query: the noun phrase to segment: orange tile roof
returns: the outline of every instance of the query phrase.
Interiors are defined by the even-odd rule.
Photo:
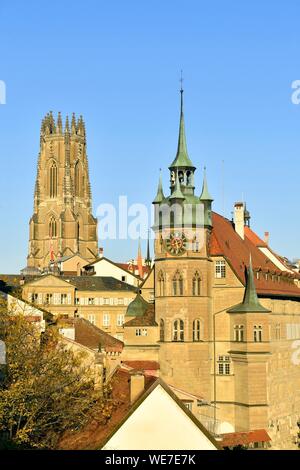
[[[224,434],[222,436],[221,447],[233,447],[239,445],[247,445],[251,443],[262,442],[268,442],[272,440],[264,428],[256,430],[245,432],[236,432]]]
[[[245,285],[245,269],[249,264],[250,253],[254,270],[260,270],[264,273],[270,273],[267,280],[264,275],[260,275],[260,279],[255,278],[255,284],[259,295],[266,296],[273,296],[300,297],[300,288],[295,284],[293,279],[300,279],[300,276],[296,273],[292,274],[286,271],[282,271],[264,254],[260,251],[259,246],[267,246],[262,241],[250,228],[246,228],[244,240],[236,232],[232,222],[216,213],[213,213],[213,226],[211,239],[210,252],[211,256],[223,256],[227,261],[241,282]],[[272,279],[272,274],[279,275],[281,280]]]
[[[113,409],[109,419],[96,419],[88,424],[83,430],[66,433],[62,438],[59,445],[59,448],[65,450],[89,450],[101,448],[106,439],[128,413],[132,405],[130,399],[130,375],[129,371],[119,368],[115,372],[111,380]],[[150,388],[157,378],[149,375],[145,375],[145,385],[143,393]]]
[[[157,361],[143,360],[145,361],[139,360],[124,360],[126,361],[121,361],[121,363],[132,368],[132,369],[145,370],[159,370],[160,368],[160,366],[158,362]]]

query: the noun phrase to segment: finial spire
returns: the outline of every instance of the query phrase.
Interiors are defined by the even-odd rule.
[[[267,313],[271,311],[264,307],[263,307],[259,301],[256,290],[253,271],[252,264],[252,257],[250,252],[249,261],[249,266],[246,272],[246,285],[243,302],[227,311],[230,313]]]
[[[151,265],[150,248],[150,229],[148,229],[148,233],[147,246],[147,253],[145,261],[146,264],[149,268]]]
[[[188,154],[186,141],[185,130],[184,116],[183,109],[183,84],[182,71],[180,80],[181,84],[180,93],[180,118],[179,131],[177,151],[176,156],[169,168],[170,170],[176,167],[186,167],[190,168],[195,169],[192,162],[189,157]]]
[[[153,199],[153,204],[158,204],[162,202],[165,198],[163,191],[162,181],[161,168],[160,169],[159,181],[158,185],[157,194],[154,200]]]
[[[200,198],[201,201],[208,201],[212,202],[213,200],[213,199],[210,194],[208,188],[207,180],[206,175],[206,166],[204,166],[204,172],[203,181],[202,192]]]

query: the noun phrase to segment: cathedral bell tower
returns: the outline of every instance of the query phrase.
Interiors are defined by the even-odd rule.
[[[160,360],[162,377],[169,383],[197,394],[210,396],[210,367],[209,344],[211,328],[211,292],[212,264],[209,253],[209,242],[212,226],[211,211],[212,199],[209,194],[205,173],[201,197],[195,194],[195,167],[188,155],[185,132],[183,105],[183,88],[180,92],[180,119],[177,152],[175,158],[169,167],[170,175],[170,196],[164,196],[161,174],[159,180],[157,194],[153,202],[155,215],[154,227],[155,237],[155,306],[156,318],[160,331]]]
[[[59,112],[56,123],[51,111],[42,121],[40,137],[40,150],[38,160],[36,181],[34,195],[34,213],[30,220],[29,249],[27,260],[27,266],[42,269],[49,267],[49,261],[55,261],[65,256],[71,256],[77,253],[89,261],[93,261],[97,256],[98,245],[97,238],[97,221],[93,216],[91,210],[92,204],[88,165],[88,160],[86,152],[86,139],[85,126],[82,116],[77,120],[73,113],[71,127],[67,116],[63,129],[62,119]]]

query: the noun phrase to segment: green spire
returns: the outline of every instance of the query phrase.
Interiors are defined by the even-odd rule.
[[[159,181],[158,185],[157,194],[154,200],[153,199],[153,204],[158,204],[162,202],[165,198],[163,191],[162,181],[161,170],[160,171]]]
[[[208,188],[206,174],[206,167],[204,167],[204,174],[203,181],[202,192],[200,198],[201,201],[208,201],[212,202],[213,200],[213,199],[210,194]]]
[[[190,167],[195,169],[188,155],[187,148],[185,132],[184,116],[183,109],[183,91],[182,86],[180,90],[181,96],[181,102],[180,117],[179,134],[177,152],[176,156],[174,160],[170,166],[169,169],[177,167]]]
[[[246,288],[245,290],[243,302],[228,310],[229,313],[267,313],[271,311],[261,305],[258,298],[255,286],[252,265],[252,259],[250,253],[250,259],[249,266],[247,270]]]
[[[126,313],[126,316],[133,317],[140,317],[144,315],[148,309],[149,307],[149,303],[141,296],[140,292],[138,292],[134,300],[128,305]]]
[[[169,198],[170,200],[175,199],[180,199],[184,200],[185,198],[181,190],[181,189],[178,176],[178,171],[176,174],[175,186],[174,190],[170,196]]]

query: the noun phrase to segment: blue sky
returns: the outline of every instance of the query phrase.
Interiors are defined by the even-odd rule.
[[[179,111],[179,84],[180,68],[184,71],[186,133],[190,158],[197,167],[196,180],[198,194],[202,183],[202,168],[206,164],[210,191],[215,199],[214,209],[230,218],[234,202],[244,197],[252,216],[252,227],[261,235],[268,229],[272,248],[291,258],[300,257],[299,240],[300,107],[291,103],[291,83],[300,78],[299,29],[300,2],[293,0],[284,2],[264,1],[241,2],[237,0],[206,2],[198,0],[106,1],[96,0],[52,2],[0,0],[0,79],[5,81],[7,88],[7,104],[0,106],[0,154],[2,162],[0,176],[1,210],[0,253],[0,272],[18,272],[26,263],[28,239],[28,221],[32,213],[34,184],[39,143],[40,120],[48,111],[83,114],[87,126],[88,149],[94,209],[101,203],[117,203],[119,195],[127,195],[129,202],[150,204],[156,192],[159,168],[163,169],[165,193],[168,186],[168,166],[176,154]],[[136,256],[137,241],[106,241],[102,243],[105,255],[115,260],[125,260]],[[225,204],[222,197],[222,161],[224,161],[224,182]]]

